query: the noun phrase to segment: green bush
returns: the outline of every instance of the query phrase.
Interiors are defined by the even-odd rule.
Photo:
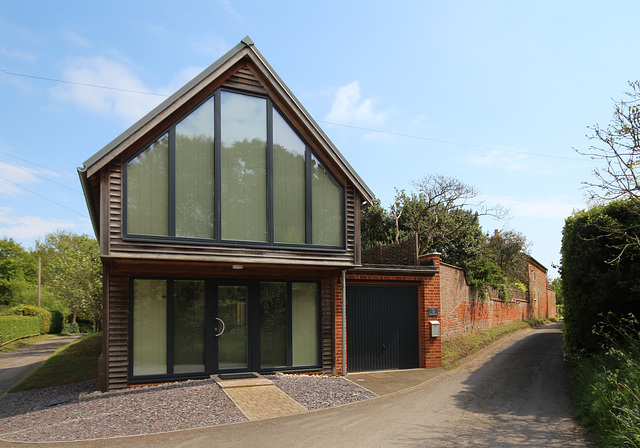
[[[26,336],[38,334],[40,333],[41,325],[41,318],[38,316],[26,316],[11,315],[7,316],[0,316],[0,344],[4,343],[11,340]]]
[[[55,310],[48,310],[51,314],[51,321],[50,334],[57,334],[63,332],[65,320],[64,315],[61,311]]]
[[[70,323],[64,325],[64,332],[69,334],[78,333],[80,332],[79,325],[76,323]]]
[[[609,315],[604,322],[594,329],[594,334],[601,338],[605,351],[592,355],[573,355],[569,357],[569,376],[571,384],[571,395],[578,409],[578,417],[585,426],[589,427],[602,447],[640,447],[640,342],[638,338],[639,322],[633,317],[619,319]]]
[[[50,333],[51,323],[51,313],[47,310],[30,305],[19,305],[9,309],[7,314],[13,315],[30,316],[35,316],[39,317],[41,323],[39,332],[42,334]]]
[[[611,312],[619,316],[629,314],[640,315],[640,247],[629,243],[625,236],[625,230],[640,227],[640,202],[628,201],[617,201],[609,204],[576,213],[567,219],[563,230],[562,249],[562,289],[564,297],[564,345],[566,353],[576,353],[582,350],[594,353],[600,349],[601,339],[592,333],[592,329],[599,321],[599,315]],[[618,258],[622,251],[622,257]]]

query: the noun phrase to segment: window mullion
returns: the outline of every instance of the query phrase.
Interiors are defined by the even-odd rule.
[[[175,237],[176,235],[176,130],[174,125],[169,131],[168,177],[168,236]]]
[[[274,213],[274,166],[273,143],[273,107],[271,101],[267,100],[267,141],[266,168],[267,196],[266,200],[267,210],[267,241],[270,245],[274,243],[274,228],[275,224]]]
[[[306,244],[309,245],[313,244],[312,211],[312,155],[310,148],[306,145],[305,154],[305,236]]]
[[[221,241],[221,233],[222,229],[221,220],[221,205],[222,195],[221,188],[222,184],[221,175],[222,170],[221,141],[221,96],[219,90],[215,92],[214,103],[214,240]]]

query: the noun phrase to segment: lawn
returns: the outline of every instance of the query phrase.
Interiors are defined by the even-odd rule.
[[[39,388],[54,386],[97,379],[98,358],[101,352],[101,333],[93,333],[60,349],[24,380],[9,391],[10,393]]]

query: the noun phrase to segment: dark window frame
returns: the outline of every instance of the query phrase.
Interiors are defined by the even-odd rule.
[[[128,164],[154,144],[158,138],[153,140],[123,162],[123,188],[122,233],[124,241],[131,241],[213,246],[272,248],[295,250],[310,250],[337,252],[344,252],[346,248],[346,188],[326,166],[318,155],[300,135],[269,97],[227,88],[219,88],[168,127],[159,132],[158,137],[168,133],[169,137],[168,174],[168,235],[156,235],[134,234],[128,232]],[[267,241],[222,240],[221,207],[221,156],[222,152],[221,133],[221,95],[222,91],[265,99],[267,111],[266,175]],[[207,101],[214,97],[214,238],[197,238],[176,236],[176,126]],[[273,150],[273,111],[274,107],[305,146],[305,244],[275,242]],[[312,155],[322,165],[340,189],[340,199],[341,221],[340,226],[341,244],[335,246],[313,245],[313,226],[312,211],[313,204],[311,180],[312,172]]]
[[[136,276],[129,279],[130,298],[129,302],[128,345],[128,379],[131,384],[170,380],[209,378],[214,373],[254,371],[264,373],[272,373],[277,371],[300,372],[322,370],[322,319],[321,280],[275,279],[226,279],[193,277],[164,277]],[[133,359],[134,339],[134,301],[133,286],[135,280],[163,280],[167,281],[166,316],[166,345],[167,349],[166,362],[167,374],[133,375],[134,363]],[[203,281],[205,286],[204,350],[205,358],[204,372],[174,373],[174,282],[185,281]],[[219,369],[217,344],[209,342],[215,340],[215,318],[218,314],[218,286],[248,286],[247,314],[247,323],[248,365],[246,369]],[[259,287],[261,282],[277,282],[286,283],[287,297],[287,339],[286,343],[287,357],[287,366],[261,368],[260,345]],[[292,365],[292,324],[291,320],[292,300],[292,283],[311,283],[316,285],[316,322],[317,359],[315,365]]]

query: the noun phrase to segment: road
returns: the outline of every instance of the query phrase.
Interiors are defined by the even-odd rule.
[[[545,327],[520,333],[496,344],[472,358],[462,366],[420,386],[401,392],[342,407],[275,419],[146,436],[60,444],[59,447],[78,446],[99,448],[116,447],[209,447],[213,446],[264,447],[300,446],[311,447],[390,447],[536,447],[592,447],[572,417],[572,407],[567,395],[566,373],[561,351],[562,334],[559,323]]]
[[[0,399],[13,387],[19,383],[47,359],[59,348],[82,337],[81,333],[76,335],[60,336],[35,343],[7,353],[0,354]]]

